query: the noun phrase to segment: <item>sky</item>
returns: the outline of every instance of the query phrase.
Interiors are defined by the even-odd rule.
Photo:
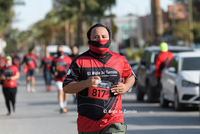
[[[29,28],[36,22],[45,18],[46,13],[50,11],[52,8],[52,0],[22,0],[26,3],[25,4],[24,6],[16,6],[12,9],[15,11],[15,18],[12,27],[14,28],[18,28],[21,32],[22,30],[26,30]],[[116,16],[121,16],[126,15],[130,13],[135,14],[141,16],[143,16],[150,13],[150,4],[151,0],[116,0],[116,5],[112,7],[112,13],[118,15]],[[173,4],[173,0],[160,0],[160,3],[161,7],[164,11],[168,11],[168,5],[169,5]],[[110,12],[106,11],[106,15],[107,14]]]

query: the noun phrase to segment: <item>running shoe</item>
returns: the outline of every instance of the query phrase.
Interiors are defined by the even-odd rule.
[[[35,88],[31,88],[31,92],[34,93],[36,92]]]
[[[49,86],[48,89],[48,91],[52,91],[52,86]]]
[[[67,113],[67,109],[65,108],[62,109],[61,107],[60,112],[61,113]]]
[[[31,85],[27,84],[27,89],[26,87],[28,93],[29,91],[30,93],[30,86]]]
[[[5,115],[10,116],[11,114],[11,112],[9,112]]]

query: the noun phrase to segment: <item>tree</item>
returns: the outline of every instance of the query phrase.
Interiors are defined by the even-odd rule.
[[[159,45],[162,41],[163,35],[163,24],[162,15],[162,11],[160,7],[160,0],[151,0],[151,9],[153,16],[154,24],[155,38],[155,42],[154,40],[155,45]]]
[[[86,27],[87,27],[86,23],[87,23],[91,24],[94,20],[96,17],[96,21],[100,20],[100,19],[103,15],[106,9],[107,9],[113,5],[114,3],[115,5],[115,0],[109,0],[111,1],[103,0],[54,0],[54,5],[56,8],[60,8],[64,6],[76,9],[74,13],[77,19],[77,43],[75,44],[80,45],[86,44]]]
[[[0,0],[0,34],[3,34],[4,37],[4,32],[9,25],[12,21],[13,15],[14,17],[14,12],[12,11],[12,7],[15,5],[22,5],[25,3],[20,0]]]
[[[196,44],[200,44],[200,23],[194,23],[193,33],[194,37],[194,43]]]

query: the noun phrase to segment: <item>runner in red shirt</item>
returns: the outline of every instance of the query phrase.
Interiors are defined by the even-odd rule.
[[[20,73],[20,68],[21,70],[20,66],[21,68],[20,62],[20,58],[17,54],[16,52],[15,52],[12,58],[12,61],[14,65],[16,65]]]
[[[17,90],[17,83],[16,78],[17,80],[20,76],[20,74],[18,68],[14,65],[12,65],[12,58],[10,56],[6,56],[5,58],[6,62],[5,66],[2,68],[1,73],[1,80],[3,80],[2,87],[3,85],[3,92],[5,99],[6,104],[8,111],[7,115],[10,115],[11,114],[10,101],[12,102],[13,111],[15,112],[15,102]]]
[[[156,77],[161,77],[161,67],[160,69],[161,64],[163,64],[166,60],[166,64],[167,66],[173,57],[174,56],[173,53],[168,51],[168,47],[167,43],[163,42],[160,44],[160,51],[161,51],[157,56],[155,62],[155,68],[156,66],[155,73]]]
[[[0,53],[0,70],[2,66],[3,67],[5,64],[5,60],[1,55]]]
[[[37,66],[36,62],[37,58],[35,54],[33,53],[35,53],[34,48],[30,48],[32,49],[29,49],[29,53],[25,54],[24,58],[22,62],[22,64],[25,63],[25,65],[28,69],[27,74],[26,72],[27,80],[27,90],[28,92],[32,91],[34,94],[35,90],[34,86],[35,84],[35,78],[34,74],[35,76],[35,70],[36,72],[40,71],[36,68]],[[30,82],[31,80],[31,87],[30,85],[29,81]]]
[[[1,55],[0,53],[0,76],[1,74],[1,68],[4,67],[5,63],[5,60]],[[0,84],[2,84],[2,80],[0,80]]]
[[[162,69],[164,69],[165,66],[167,66],[173,57],[174,56],[173,53],[168,51],[168,47],[167,43],[163,42],[160,44],[160,51],[161,51],[157,56],[155,62],[155,75],[157,78],[157,83],[158,81],[157,87],[160,91],[161,86],[161,82],[160,81],[161,77]]]
[[[69,56],[64,55],[63,49],[62,46],[58,46],[57,51],[57,57],[54,58],[52,63],[51,70],[54,75],[54,78],[55,82],[58,92],[58,99],[60,106],[60,113],[66,113],[67,111],[67,94],[63,92],[63,86],[62,88],[63,81],[67,72],[68,69],[70,65],[72,60],[71,59]]]
[[[51,66],[53,59],[53,58],[50,54],[50,53],[46,51],[45,54],[45,56],[42,60],[41,66],[40,67],[44,66],[43,67],[43,74],[46,86],[46,90],[48,91],[52,91],[51,80]]]
[[[125,57],[108,50],[111,42],[111,34],[109,29],[99,23],[90,28],[87,34],[89,47],[89,50],[75,58],[72,62],[63,83],[63,89],[65,93],[76,93],[78,102],[78,117],[77,122],[79,134],[89,133],[94,134],[115,133],[121,133],[125,134],[127,130],[126,124],[124,124],[123,114],[122,107],[122,94],[128,91],[133,85],[135,81],[134,72],[133,74],[132,69]]]

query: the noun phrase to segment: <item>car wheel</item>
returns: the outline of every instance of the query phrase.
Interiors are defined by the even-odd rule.
[[[163,107],[168,107],[169,105],[169,101],[164,98],[164,94],[163,90],[161,90],[160,97],[160,106]]]
[[[182,105],[179,101],[179,99],[178,95],[177,90],[174,95],[174,108],[176,111],[180,111],[183,110],[183,103]]]
[[[147,83],[147,88],[146,86],[147,90],[147,101],[150,102],[154,102],[155,100],[152,92],[152,88],[149,83],[148,85]]]
[[[139,86],[138,87],[136,90],[137,100],[138,101],[143,101],[144,99],[144,94],[141,90]]]

